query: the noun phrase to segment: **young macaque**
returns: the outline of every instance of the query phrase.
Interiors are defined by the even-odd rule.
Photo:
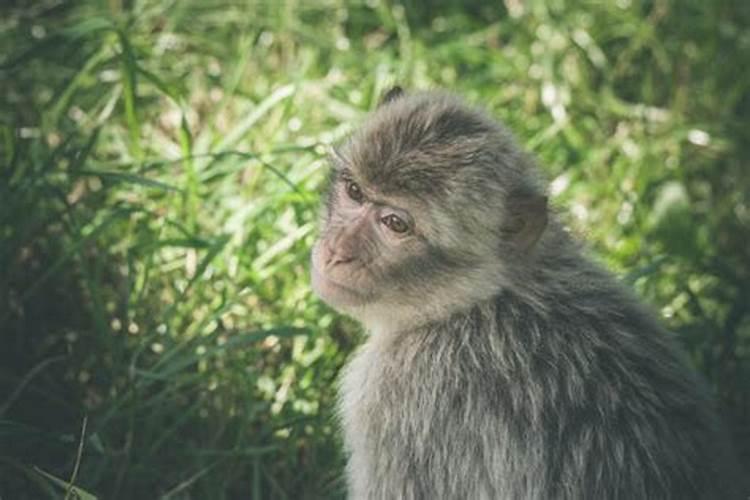
[[[397,88],[388,93],[379,107],[332,156],[333,172],[321,234],[312,252],[312,279],[315,292],[332,307],[361,321],[370,335],[348,364],[341,383],[340,408],[348,457],[349,495],[355,499],[459,499],[558,500],[728,499],[741,498],[733,460],[707,390],[693,373],[656,319],[617,280],[589,260],[549,210],[542,183],[533,164],[502,126],[448,94],[433,92],[407,94]]]

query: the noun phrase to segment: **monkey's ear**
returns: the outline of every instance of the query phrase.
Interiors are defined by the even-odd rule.
[[[542,195],[530,195],[532,196],[511,197],[509,208],[510,215],[508,220],[502,229],[503,232],[512,243],[520,250],[528,250],[538,241],[547,225],[548,215],[547,197]]]
[[[399,98],[404,95],[403,89],[399,86],[394,86],[383,95],[380,100],[378,104],[378,108]]]

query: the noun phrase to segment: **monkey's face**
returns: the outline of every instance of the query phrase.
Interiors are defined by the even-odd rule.
[[[449,313],[461,306],[495,294],[500,290],[502,266],[496,252],[487,247],[495,241],[490,231],[483,231],[483,238],[478,237],[465,226],[465,219],[457,218],[439,206],[417,197],[388,195],[347,167],[335,168],[328,196],[321,234],[312,251],[312,284],[316,293],[331,306],[362,321],[372,328],[397,329]]]
[[[413,266],[428,250],[426,239],[419,229],[406,200],[400,201],[381,197],[356,180],[349,169],[344,168],[334,173],[329,193],[324,227],[320,238],[313,248],[312,259],[312,279],[313,287],[320,297],[334,307],[347,311],[381,301],[389,301],[405,291],[399,270],[408,263]]]
[[[332,158],[333,171],[321,233],[312,253],[312,285],[318,296],[337,309],[358,318],[372,328],[397,329],[420,322],[432,321],[498,293],[507,283],[514,256],[522,254],[544,227],[517,212],[529,212],[522,203],[508,204],[519,193],[534,193],[525,181],[520,160],[499,128],[482,115],[445,96],[424,94],[397,98],[380,107]]]

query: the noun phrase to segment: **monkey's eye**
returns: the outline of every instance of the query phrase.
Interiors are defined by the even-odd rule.
[[[407,222],[397,216],[393,214],[390,214],[382,218],[381,217],[381,222],[392,231],[401,234],[405,233],[409,230],[409,226]]]
[[[362,203],[364,196],[358,184],[350,180],[346,180],[346,188],[347,194],[349,198],[358,203]]]

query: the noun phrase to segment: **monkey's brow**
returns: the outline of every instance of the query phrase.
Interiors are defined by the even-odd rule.
[[[345,179],[351,180],[355,180],[354,176],[351,170],[347,167],[341,167],[339,171],[341,177]]]
[[[357,177],[352,171],[352,170],[345,166],[340,166],[338,167],[334,167],[332,174],[332,179],[336,180],[336,179],[340,180],[356,182],[357,184],[361,184],[359,179]]]
[[[355,182],[359,185],[359,182],[353,173],[348,167],[343,166],[339,168],[334,167],[334,172],[333,170],[331,179],[336,180],[341,180],[347,182]]]

